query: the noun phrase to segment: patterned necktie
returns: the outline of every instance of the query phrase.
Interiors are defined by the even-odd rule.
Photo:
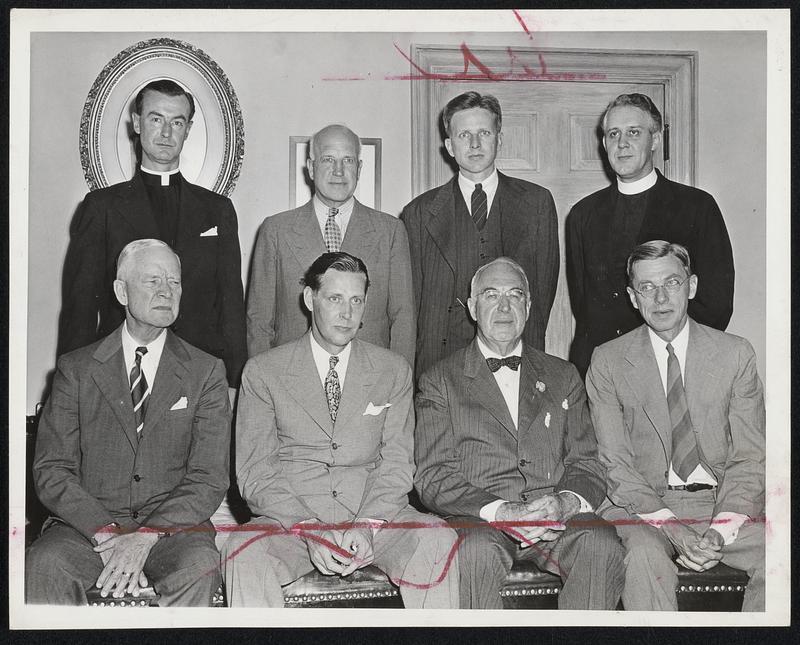
[[[338,411],[341,395],[341,390],[338,375],[335,368],[339,360],[339,356],[330,356],[329,361],[329,370],[326,376],[325,383],[325,391],[331,420],[335,423]]]
[[[142,431],[149,393],[149,388],[144,373],[141,368],[141,362],[142,358],[148,351],[146,347],[141,346],[136,348],[135,353],[135,363],[130,372],[130,387],[135,417],[137,436],[139,436]]]
[[[339,227],[335,220],[335,218],[339,211],[339,208],[329,208],[328,217],[325,224],[324,235],[325,244],[328,252],[339,252],[341,245],[341,232]]]
[[[672,461],[673,469],[684,482],[699,464],[697,445],[690,417],[679,363],[671,344],[667,344],[668,359],[667,374],[667,400],[670,419],[672,426]]]
[[[498,371],[501,367],[505,366],[514,371],[517,371],[521,362],[521,356],[508,356],[503,358],[498,358],[490,357],[486,359],[487,364],[489,368],[493,373]]]
[[[472,218],[477,229],[481,231],[485,225],[487,220],[488,214],[487,203],[488,205],[488,197],[482,188],[482,184],[478,183],[475,187],[471,197],[471,210]]]

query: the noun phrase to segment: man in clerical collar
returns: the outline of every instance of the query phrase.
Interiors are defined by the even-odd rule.
[[[188,344],[168,330],[178,314],[182,293],[181,266],[177,255],[161,240],[144,239],[126,245],[119,257],[115,293],[126,313],[125,321],[104,339],[60,357],[51,393],[39,422],[33,472],[38,495],[51,514],[41,535],[26,552],[26,602],[53,604],[87,604],[87,592],[94,587],[102,597],[120,598],[128,592],[136,596],[152,583],[163,606],[209,606],[220,581],[214,530],[209,518],[221,502],[229,483],[230,410],[222,362]]]
[[[680,245],[654,239],[634,248],[627,262],[628,296],[646,324],[595,349],[586,380],[592,417],[599,442],[600,457],[608,472],[609,500],[601,510],[601,516],[614,522],[627,550],[625,587],[622,598],[626,610],[677,610],[678,565],[698,572],[711,569],[721,562],[747,571],[750,577],[743,600],[743,611],[763,611],[765,606],[764,513],[765,489],[765,414],[763,388],[756,369],[756,354],[745,339],[697,323],[690,315],[690,304],[699,289],[699,277],[693,272],[688,251]]]
[[[478,327],[473,343],[442,360],[420,378],[416,404],[417,420],[415,439],[416,472],[415,485],[425,506],[452,522],[464,540],[459,548],[461,608],[502,608],[500,590],[514,562],[525,559],[564,579],[557,605],[566,609],[615,609],[622,588],[622,548],[614,528],[593,513],[606,495],[605,472],[598,460],[596,442],[589,415],[584,387],[573,365],[523,343],[522,336],[531,307],[530,285],[520,264],[503,256],[479,268],[473,276],[468,308]]]
[[[722,215],[713,197],[704,191],[668,180],[654,167],[654,158],[664,139],[662,115],[650,97],[635,93],[621,95],[609,104],[602,117],[603,145],[616,180],[613,184],[584,198],[574,206],[567,219],[566,238],[569,296],[577,324],[569,358],[585,376],[594,347],[628,332],[641,324],[641,318],[625,296],[626,281],[625,266],[627,258],[634,246],[650,239],[665,238],[685,245],[697,260],[695,270],[700,279],[697,295],[690,303],[690,314],[699,322],[724,331],[731,317],[733,305],[734,271],[731,244]]]
[[[181,152],[191,129],[195,108],[193,96],[174,81],[163,79],[147,83],[135,97],[132,118],[133,131],[137,134],[141,163],[132,180],[88,193],[77,211],[71,228],[72,236],[64,267],[62,307],[59,340],[59,354],[90,343],[108,334],[122,322],[125,314],[114,297],[112,286],[116,272],[115,261],[124,246],[135,239],[154,238],[168,243],[180,257],[183,269],[183,305],[171,329],[187,341],[224,361],[229,382],[233,393],[246,357],[245,323],[240,250],[236,213],[230,199],[186,181],[179,171]]]

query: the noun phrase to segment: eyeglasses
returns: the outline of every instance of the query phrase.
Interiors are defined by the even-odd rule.
[[[497,289],[489,288],[480,293],[479,296],[487,302],[492,303],[499,301],[501,296],[506,296],[508,300],[514,303],[523,303],[526,299],[527,295],[522,289],[514,288],[504,292],[502,292]]]
[[[631,287],[638,294],[647,299],[653,299],[660,288],[663,288],[668,294],[673,295],[679,292],[682,287],[691,276],[687,276],[684,280],[680,280],[677,278],[671,278],[667,280],[661,285],[657,285],[650,283],[646,283],[638,289]]]

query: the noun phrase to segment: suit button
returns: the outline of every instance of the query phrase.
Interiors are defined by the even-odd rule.
[[[617,298],[619,297],[619,293],[615,291],[615,292],[612,293],[612,298],[616,299]]]
[[[134,511],[132,514],[132,516],[134,519],[138,518],[139,514],[138,511]]]
[[[332,495],[335,499],[338,495],[338,494],[336,490],[332,491]]]
[[[480,253],[480,257],[481,259],[485,259],[485,257],[486,257],[484,253]]]
[[[622,333],[621,329],[616,329],[616,335],[618,335],[618,336],[622,334]]]
[[[520,467],[523,467],[527,465],[528,461],[525,459],[520,459],[519,464]]]
[[[526,493],[522,493],[520,494],[520,498],[523,502],[526,501],[527,501],[528,496]]]
[[[331,445],[332,449],[334,450],[338,449],[339,445],[335,442],[334,441]]]
[[[141,479],[141,477],[137,474],[133,476],[134,481],[139,482]]]
[[[451,313],[453,308],[452,305],[450,306],[448,306],[447,311],[449,313]]]
[[[445,338],[443,339],[442,340],[442,344],[445,345],[447,344],[447,339]]]

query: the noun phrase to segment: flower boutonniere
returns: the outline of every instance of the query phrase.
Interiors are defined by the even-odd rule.
[[[550,412],[547,412],[545,416],[544,423],[545,427],[549,429],[550,426],[551,416]]]
[[[546,387],[545,383],[542,382],[537,380],[536,384],[535,382],[535,387],[540,393],[544,393],[546,391]]]

